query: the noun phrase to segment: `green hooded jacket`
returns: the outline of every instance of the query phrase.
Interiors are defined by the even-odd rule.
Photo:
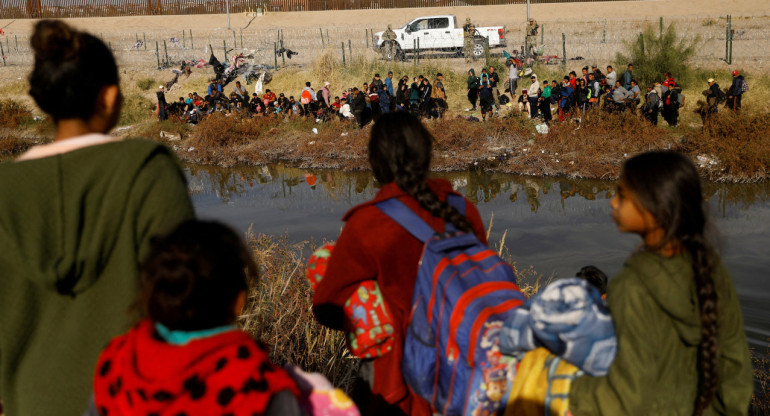
[[[134,139],[90,146],[48,157],[0,164],[0,264],[0,394],[6,416],[81,416],[88,405],[96,361],[101,350],[111,338],[127,330],[131,323],[128,308],[136,297],[138,263],[148,251],[150,238],[194,216],[184,175],[176,159],[166,147],[153,142]]]
[[[631,256],[620,273],[609,284],[607,297],[609,306],[616,328],[618,343],[617,355],[606,377],[583,376],[574,381],[570,394],[570,410],[576,416],[620,415],[693,416],[698,382],[697,352],[701,337],[701,321],[690,255],[684,254],[668,258],[649,252],[640,252]],[[718,326],[719,382],[716,395],[705,415],[746,415],[753,390],[752,369],[739,302],[730,275],[718,261],[718,265],[713,277],[718,298]]]

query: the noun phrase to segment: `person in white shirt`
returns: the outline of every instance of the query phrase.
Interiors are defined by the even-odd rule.
[[[533,119],[538,113],[538,108],[537,104],[540,92],[540,85],[536,74],[531,74],[531,78],[532,84],[527,88],[528,94],[528,98],[530,106],[530,115]]]
[[[608,71],[605,77],[605,81],[606,85],[611,85],[609,86],[614,87],[617,80],[617,73],[614,71],[612,66],[608,66],[606,71]]]

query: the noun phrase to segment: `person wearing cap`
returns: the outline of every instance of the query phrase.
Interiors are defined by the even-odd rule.
[[[468,17],[463,27],[464,39],[464,47],[463,49],[466,63],[470,62],[471,59],[475,60],[475,56],[473,56],[473,49],[476,29],[474,24],[471,21],[470,17]]]
[[[538,113],[538,102],[540,91],[540,84],[537,78],[537,74],[531,74],[531,79],[532,83],[527,89],[528,93],[528,97],[531,118],[535,118]]]
[[[706,91],[706,95],[708,106],[708,114],[718,113],[719,98],[724,94],[721,90],[719,86],[716,82],[714,78],[710,78],[706,81],[710,88]]]
[[[525,40],[526,42],[526,53],[528,57],[536,55],[535,51],[537,47],[537,36],[539,28],[539,24],[537,22],[534,18],[529,18],[529,26],[527,27]]]
[[[158,102],[158,109],[157,113],[159,121],[163,121],[169,118],[166,110],[167,108],[167,102],[166,102],[164,86],[160,85],[158,90],[156,94]]]
[[[320,106],[323,108],[327,108],[331,105],[331,101],[330,82],[326,81],[323,88],[319,91],[320,97],[318,101]]]
[[[382,36],[383,42],[381,46],[381,51],[383,55],[383,59],[387,61],[394,60],[395,48],[397,36],[395,32],[392,29],[392,25],[388,23],[387,29]]]
[[[732,108],[735,113],[739,112],[741,107],[741,98],[744,91],[744,86],[745,80],[743,76],[738,73],[737,69],[732,72],[733,81],[730,88],[730,92],[732,97]]]
[[[381,78],[379,73],[375,73],[370,85],[375,87],[378,89],[382,86],[385,84]]]

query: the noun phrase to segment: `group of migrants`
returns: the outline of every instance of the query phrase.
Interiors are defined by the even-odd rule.
[[[515,283],[514,269],[487,247],[486,228],[476,207],[445,180],[430,178],[433,137],[419,119],[406,110],[383,114],[372,128],[367,157],[379,188],[373,199],[350,209],[336,244],[321,247],[308,266],[308,279],[314,291],[313,314],[323,326],[344,331],[348,349],[361,360],[351,399],[322,376],[272,364],[267,347],[235,325],[245,306],[254,304],[261,267],[235,232],[220,224],[196,220],[183,171],[171,151],[157,142],[108,137],[120,115],[122,100],[118,68],[111,52],[100,39],[55,20],[40,20],[31,39],[36,61],[29,78],[32,98],[55,121],[55,141],[29,149],[14,161],[1,164],[0,263],[3,269],[0,296],[0,397],[7,415],[331,415],[533,414],[611,415],[746,415],[753,388],[752,369],[738,298],[730,276],[706,235],[707,219],[699,175],[689,158],[674,152],[646,152],[626,160],[610,207],[618,231],[640,235],[642,243],[608,285],[597,268],[582,268],[577,277],[558,280],[527,300]]]
[[[685,98],[681,87],[670,72],[664,73],[662,79],[657,79],[643,90],[633,72],[633,64],[629,63],[626,70],[619,76],[612,66],[606,66],[606,74],[595,65],[582,67],[580,76],[573,70],[562,79],[542,80],[513,55],[506,62],[508,69],[508,78],[504,84],[504,93],[508,92],[518,111],[524,113],[530,118],[539,118],[549,124],[556,112],[559,121],[580,115],[597,108],[608,113],[629,112],[640,115],[656,126],[660,115],[671,126],[677,126],[680,108],[684,105]],[[510,100],[499,91],[500,77],[492,65],[488,70],[484,67],[478,76],[473,68],[469,70],[467,81],[468,100],[472,106],[466,111],[475,111],[479,105],[483,119],[492,114],[499,114],[500,109]],[[748,84],[738,71],[732,71],[733,83],[726,95],[713,78],[708,80],[709,89],[703,92],[707,99],[708,114],[717,113],[719,104],[724,103],[736,111],[740,110],[742,94],[748,90]]]
[[[157,92],[159,120],[164,120],[173,115],[186,122],[196,124],[206,115],[220,113],[229,116],[235,114],[248,117],[311,117],[320,122],[336,118],[355,121],[360,127],[384,114],[394,111],[407,111],[419,117],[432,118],[442,118],[448,107],[443,74],[437,73],[432,81],[423,75],[416,76],[410,80],[407,74],[395,81],[393,72],[389,71],[384,79],[377,72],[370,82],[364,82],[361,88],[351,87],[334,96],[331,91],[331,83],[327,81],[317,92],[310,81],[305,82],[305,86],[297,95],[299,99],[280,91],[279,95],[267,88],[262,96],[252,93],[250,98],[240,81],[236,81],[234,88],[229,95],[225,94],[222,81],[212,81],[208,87],[207,94],[202,97],[196,92],[189,92],[187,98],[179,97],[178,101],[167,104],[163,85]]]

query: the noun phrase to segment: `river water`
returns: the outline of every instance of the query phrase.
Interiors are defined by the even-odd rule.
[[[637,236],[618,233],[610,217],[609,200],[615,192],[616,182],[559,178],[537,178],[495,173],[463,172],[439,174],[476,204],[486,225],[491,223],[490,246],[498,248],[502,242],[519,269],[531,266],[540,274],[552,278],[573,276],[583,265],[596,265],[611,277],[619,271],[624,261],[641,241]],[[373,197],[377,190],[370,172],[349,172],[293,169],[279,166],[226,168],[188,165],[186,170],[194,204],[199,218],[219,220],[245,233],[250,227],[256,233],[288,236],[290,241],[336,239],[342,226],[341,218],[348,209]],[[770,335],[770,283],[767,278],[770,264],[770,184],[751,184],[745,185],[708,183],[704,186],[710,202],[712,217],[720,234],[723,260],[733,277],[743,311],[746,331],[752,346],[758,354],[766,354]]]

